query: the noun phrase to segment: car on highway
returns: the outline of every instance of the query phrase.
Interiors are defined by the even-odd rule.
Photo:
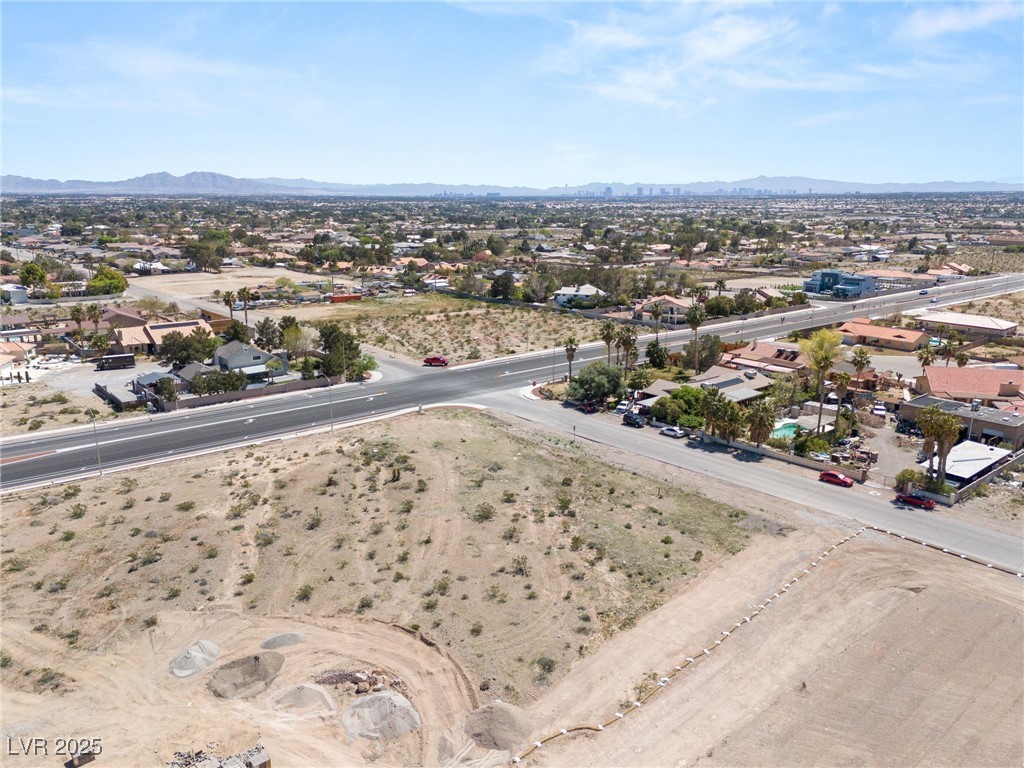
[[[919,291],[919,295],[928,295],[929,291],[927,289],[923,289]]]
[[[630,411],[623,415],[622,423],[625,425],[635,427],[641,428],[646,425],[646,421],[644,417],[637,413]]]
[[[910,492],[902,493],[896,493],[895,500],[900,503],[925,509],[930,510],[935,507],[935,501],[926,497],[922,494],[917,492]]]
[[[591,414],[598,412],[600,406],[596,403],[591,401],[586,401],[578,404],[576,408],[580,413]]]
[[[937,304],[938,302],[938,298],[936,297],[934,297],[930,299],[930,303],[933,304]]]
[[[673,438],[680,439],[686,436],[687,432],[676,426],[668,426],[660,430],[659,434]]]
[[[447,366],[449,363],[449,359],[444,356],[432,356],[424,359],[422,363],[426,366]]]
[[[855,484],[853,479],[835,470],[824,470],[819,475],[819,481],[846,487],[851,487]]]

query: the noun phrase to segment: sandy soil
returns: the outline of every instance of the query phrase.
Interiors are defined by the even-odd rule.
[[[320,276],[305,275],[283,268],[246,267],[237,269],[227,269],[219,273],[183,273],[133,278],[132,284],[165,293],[174,294],[190,299],[209,299],[215,290],[237,292],[240,288],[247,287],[254,289],[260,286],[273,286],[277,279],[284,277],[296,282],[320,280],[328,279]]]
[[[48,430],[89,423],[91,419],[85,413],[90,409],[96,410],[97,421],[114,418],[115,414],[106,403],[97,396],[84,394],[51,386],[46,378],[26,384],[14,384],[0,388],[0,431],[6,436],[41,430]]]
[[[691,667],[639,710],[603,733],[553,740],[527,759],[537,766],[828,765],[1020,765],[1024,740],[1021,675],[1006,673],[1024,665],[1021,638],[1022,593],[1019,581],[870,534],[848,543],[705,660]],[[682,658],[695,655],[782,584],[816,552],[811,534],[761,541],[643,620],[631,634],[609,643],[530,710],[545,723],[533,738],[578,723],[594,723],[611,715],[648,671],[666,672]]]

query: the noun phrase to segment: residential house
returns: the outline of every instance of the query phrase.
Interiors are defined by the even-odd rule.
[[[766,391],[773,383],[772,379],[756,370],[750,369],[740,371],[731,368],[715,365],[703,373],[690,379],[688,383],[691,386],[698,386],[705,390],[716,389],[728,399],[740,403],[748,403],[764,395]]]
[[[904,351],[914,351],[929,345],[930,335],[921,331],[873,325],[868,318],[856,318],[840,326],[837,330],[842,337],[844,344],[855,345],[860,344],[889,349]]]
[[[581,286],[574,285],[561,288],[554,293],[553,300],[559,306],[565,307],[575,302],[592,302],[606,296],[606,292],[589,284],[585,284]]]
[[[807,357],[798,350],[791,349],[756,340],[741,348],[723,353],[721,364],[727,367],[743,369],[748,368],[758,369],[768,373],[790,373],[794,372],[803,373],[807,366]]]
[[[940,326],[944,326],[950,330],[957,330],[970,337],[981,338],[992,338],[1009,337],[1015,335],[1018,329],[1017,323],[993,317],[946,311],[922,313],[917,319],[922,329],[933,332]]]
[[[188,336],[195,328],[200,328],[213,335],[210,325],[203,319],[152,324],[147,325],[145,330],[150,342],[149,352],[156,354],[160,352],[165,337],[170,333],[176,331]]]
[[[688,298],[679,298],[668,295],[660,295],[647,300],[634,307],[633,319],[644,320],[649,319],[653,321],[652,310],[656,307],[661,309],[660,325],[671,326],[684,325],[686,314],[693,302]]]
[[[899,411],[900,418],[915,423],[921,410],[930,406],[938,406],[943,412],[956,415],[967,431],[966,438],[989,444],[1009,443],[1015,451],[1024,447],[1024,410],[996,408],[961,401],[941,398],[930,395],[922,395],[900,405]]]
[[[218,370],[218,369],[201,362],[192,362],[173,373],[180,382],[180,387],[186,390],[190,388],[193,380],[196,376],[209,374]]]
[[[921,393],[941,398],[969,402],[977,399],[982,405],[997,407],[1011,403],[1024,397],[1024,370],[1008,368],[984,367],[926,366],[922,375],[915,378],[915,389]]]
[[[267,377],[271,372],[267,365],[268,361],[275,360],[285,363],[281,359],[272,354],[252,345],[235,340],[217,348],[213,355],[213,365],[224,371],[240,371],[248,375],[251,379],[255,378],[260,379]],[[286,370],[283,364],[281,370]]]

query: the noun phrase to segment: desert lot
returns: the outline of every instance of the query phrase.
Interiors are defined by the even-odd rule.
[[[179,749],[229,754],[263,743],[277,766],[504,764],[536,739],[576,724],[604,722],[686,658],[714,648],[635,712],[598,734],[557,738],[522,761],[539,765],[1019,765],[1024,747],[1022,588],[1020,580],[867,532],[838,547],[814,569],[808,563],[857,530],[840,521],[732,487],[696,488],[695,476],[605,448],[587,448],[521,423],[450,410],[232,451],[7,497],[3,505],[2,738],[99,737],[104,766],[164,765]],[[805,567],[810,572],[718,647],[713,644]],[[379,674],[383,691],[357,692],[354,674]],[[54,765],[52,756],[5,757],[5,765]]]

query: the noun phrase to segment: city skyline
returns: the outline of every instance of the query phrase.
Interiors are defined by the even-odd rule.
[[[679,183],[773,176],[803,176],[864,182],[1020,182],[1024,163],[1024,50],[1020,2],[952,4],[534,4],[530,3],[314,4],[53,4],[5,3],[3,34],[3,173],[39,178],[119,180],[163,170],[178,175],[201,169],[243,178],[303,178],[351,183],[442,183],[544,187],[660,178]]]

